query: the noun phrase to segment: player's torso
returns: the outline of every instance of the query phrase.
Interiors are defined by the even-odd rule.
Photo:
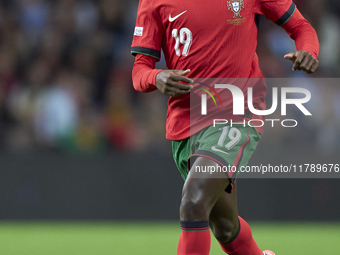
[[[166,60],[169,69],[186,69],[190,68],[193,72],[190,76],[203,78],[212,77],[248,77],[253,62],[256,49],[257,39],[257,28],[255,20],[255,6],[256,0],[189,0],[185,1],[181,0],[175,0],[169,1],[162,0],[156,1],[159,5],[158,10],[163,23],[165,34],[162,42],[162,46]]]

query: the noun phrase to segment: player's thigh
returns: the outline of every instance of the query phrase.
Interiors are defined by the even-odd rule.
[[[206,171],[203,169],[216,168],[220,165],[216,162],[206,157],[198,157],[193,164],[190,170],[187,178],[184,185],[183,189],[182,202],[191,201],[200,203],[203,207],[211,209],[224,192],[226,188],[229,184],[230,180],[227,174],[223,172],[214,172]]]

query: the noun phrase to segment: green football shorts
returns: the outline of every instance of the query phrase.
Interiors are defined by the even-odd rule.
[[[230,193],[233,185],[232,185],[240,171],[241,167],[245,167],[252,155],[261,137],[261,136],[254,127],[245,125],[243,124],[233,124],[231,128],[230,124],[222,125],[210,126],[204,129],[190,137],[179,141],[172,141],[172,150],[174,160],[184,180],[187,178],[190,167],[193,163],[195,158],[200,157],[200,156],[209,158],[218,163],[221,167],[220,171],[226,172],[232,184],[225,190]],[[206,169],[201,169],[203,173]]]

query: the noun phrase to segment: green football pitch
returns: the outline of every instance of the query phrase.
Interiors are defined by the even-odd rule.
[[[133,223],[129,222],[124,223],[110,222],[0,222],[0,255],[7,255],[176,255],[176,248],[180,231],[177,223],[152,222]],[[254,237],[261,248],[273,250],[278,255],[311,255],[315,254],[340,255],[340,223],[330,223],[326,224],[316,223],[263,223],[255,222],[251,224]],[[223,255],[216,241],[212,239],[211,255]]]

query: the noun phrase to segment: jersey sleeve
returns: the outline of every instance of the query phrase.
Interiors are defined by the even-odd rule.
[[[298,9],[296,10],[290,19],[282,26],[290,37],[295,41],[297,51],[298,50],[303,50],[311,53],[317,60],[319,52],[319,42],[317,34],[315,30],[311,25],[302,15]]]
[[[138,10],[135,29],[131,49],[131,54],[135,56],[138,54],[141,54],[153,57],[159,60],[161,55],[161,49],[163,33],[164,31],[161,17],[158,11],[156,6],[149,0],[140,0]]]
[[[281,26],[288,22],[288,21],[292,16],[296,10],[296,5],[291,1],[293,0],[258,0],[258,7],[257,5],[258,10],[258,14],[262,14],[263,15],[268,19],[272,21],[278,25],[279,26]]]

